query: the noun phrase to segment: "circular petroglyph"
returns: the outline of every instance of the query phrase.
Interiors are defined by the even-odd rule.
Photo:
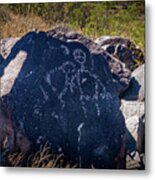
[[[86,61],[86,53],[84,52],[80,49],[75,49],[73,53],[74,58],[76,62],[80,63],[82,66]]]

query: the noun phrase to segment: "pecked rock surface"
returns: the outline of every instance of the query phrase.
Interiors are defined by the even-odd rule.
[[[99,41],[94,41],[88,38],[87,38],[80,34],[66,27],[58,27],[47,32],[48,35],[66,42],[79,42],[83,44],[88,48],[90,52],[94,53],[101,54],[107,59],[112,75],[113,82],[114,82],[117,89],[118,94],[120,94],[124,92],[128,87],[130,82],[131,72],[126,66],[125,62],[122,61],[122,58],[121,60],[114,56],[107,50],[102,47],[102,44],[99,43]]]
[[[122,145],[124,141],[125,126],[124,119],[120,110],[120,102],[117,90],[112,78],[111,72],[105,55],[101,53],[96,53],[90,50],[80,42],[66,42],[52,36],[43,32],[30,32],[16,42],[12,48],[10,53],[0,65],[1,83],[1,90],[2,98],[12,111],[12,118],[20,127],[36,148],[46,141],[50,142],[54,153],[63,153],[67,161],[74,163],[78,163],[79,167],[88,168],[92,167],[99,168],[116,168],[117,164],[118,156],[122,150]]]

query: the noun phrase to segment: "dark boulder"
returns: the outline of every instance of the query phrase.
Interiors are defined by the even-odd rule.
[[[0,55],[0,65],[2,63],[4,59],[3,58],[1,54]]]
[[[0,97],[0,151],[2,152],[4,147],[3,147],[5,143],[5,148],[6,148],[11,152],[15,151],[16,150],[20,149],[20,151],[25,152],[29,150],[30,146],[30,142],[25,136],[21,129],[13,122],[11,118],[11,114],[9,110]]]
[[[111,73],[107,61],[106,56],[98,53],[91,53],[88,48],[79,42],[66,42],[52,37],[43,32],[30,32],[19,40],[14,46],[6,60],[1,64],[0,69],[2,76],[1,84],[3,93],[3,99],[12,111],[12,118],[23,130],[29,140],[31,140],[34,148],[45,142],[50,141],[53,152],[57,154],[61,150],[67,161],[74,163],[78,163],[79,167],[86,168],[94,167],[97,168],[117,168],[117,157],[120,153],[125,131],[125,125],[123,116],[119,109],[120,103],[115,85],[113,82]],[[12,85],[6,85],[7,83]]]

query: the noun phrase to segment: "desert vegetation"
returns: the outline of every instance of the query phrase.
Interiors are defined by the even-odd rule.
[[[89,2],[82,3],[78,2],[60,3],[54,3],[22,4],[6,4],[4,5],[0,4],[0,38],[9,37],[9,36],[14,37],[20,36],[29,31],[35,28],[35,29],[44,30],[52,28],[59,25],[66,25],[77,31],[81,32],[85,35],[95,39],[96,38],[102,35],[119,36],[127,37],[132,40],[144,50],[144,13],[145,9],[143,0],[139,1],[135,1],[113,2],[97,2],[93,3]]]
[[[10,152],[7,147],[7,138],[6,138],[3,143],[3,146],[1,150],[1,162],[3,166],[14,167],[24,167],[43,168],[77,168],[78,166],[78,164],[72,164],[68,162],[64,162],[64,155],[62,154],[51,154],[51,148],[48,142],[40,146],[39,150],[35,152],[32,152],[32,150],[27,152],[24,152],[18,151],[10,153]]]

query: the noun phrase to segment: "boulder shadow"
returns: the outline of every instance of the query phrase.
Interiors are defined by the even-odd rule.
[[[138,100],[139,93],[141,86],[137,80],[136,81],[135,77],[132,77],[131,82],[130,80],[129,88],[128,86],[127,90],[120,94],[120,99],[128,100],[129,101],[133,101]]]

